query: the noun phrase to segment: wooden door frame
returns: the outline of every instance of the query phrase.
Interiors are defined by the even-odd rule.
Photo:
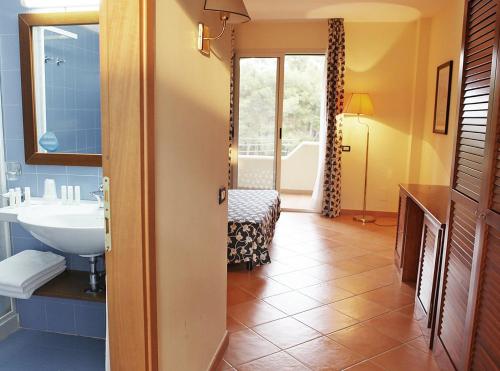
[[[111,251],[106,254],[108,317],[111,369],[120,371],[139,370],[156,371],[158,367],[156,284],[155,223],[154,103],[155,0],[103,0],[100,11],[101,76],[103,148],[103,175],[110,178],[109,198],[111,214],[110,222],[111,242]]]

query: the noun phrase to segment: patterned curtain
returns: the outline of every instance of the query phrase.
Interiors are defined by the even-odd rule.
[[[229,134],[229,151],[228,174],[228,188],[232,188],[232,168],[231,164],[232,156],[232,145],[234,137],[234,102],[235,94],[234,96],[235,78],[235,62],[236,58],[235,45],[235,30],[234,27],[231,31],[231,50],[230,73],[230,111]]]
[[[329,33],[327,59],[327,80],[326,115],[327,123],[325,164],[324,169],[323,200],[322,215],[332,218],[339,216],[341,208],[341,169],[342,139],[341,122],[336,116],[343,112],[344,102],[345,47],[345,35],[343,19],[331,19],[328,21],[329,29]]]

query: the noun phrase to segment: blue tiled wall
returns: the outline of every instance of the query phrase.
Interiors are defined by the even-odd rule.
[[[0,1],[0,82],[2,97],[2,109],[4,129],[5,153],[7,161],[19,161],[22,165],[23,174],[18,181],[10,183],[9,187],[22,186],[30,186],[34,196],[42,196],[44,180],[48,178],[55,179],[59,190],[60,185],[81,185],[82,198],[90,199],[89,192],[97,190],[102,178],[101,168],[91,167],[41,166],[26,165],[24,161],[24,153],[21,86],[19,56],[18,21],[18,14],[29,11],[21,6],[18,0]],[[97,337],[104,337],[105,327],[105,305],[73,300],[64,300],[41,297],[34,297],[28,300],[16,300],[22,327],[32,328]],[[26,232],[18,224],[11,224],[11,234],[13,254],[26,249],[51,250],[44,245]],[[69,269],[87,270],[88,265],[87,259],[74,255],[66,255]]]
[[[100,92],[99,37],[98,30],[84,26],[61,26],[60,28],[77,35],[77,39],[68,38],[64,39],[49,37],[56,35],[51,32],[45,30],[45,57],[50,58],[45,65],[46,102],[47,112],[47,131],[53,132],[58,139],[60,146],[56,152],[101,153]],[[63,61],[58,65],[57,60]]]
[[[98,338],[105,338],[106,334],[106,326],[105,303],[100,303],[76,300],[42,297],[33,297],[29,300],[16,300],[16,307],[20,317],[20,324],[22,328],[46,331],[67,334]]]

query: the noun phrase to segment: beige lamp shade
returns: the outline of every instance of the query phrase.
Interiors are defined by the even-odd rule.
[[[373,103],[369,95],[365,93],[353,93],[349,98],[347,103],[345,106],[343,113],[347,114],[364,115],[370,116],[374,114],[374,110]]]
[[[250,21],[250,17],[242,0],[206,0],[204,8],[206,10],[213,11],[217,11],[221,12],[230,13],[230,16],[228,22],[233,24],[238,23],[242,23]]]

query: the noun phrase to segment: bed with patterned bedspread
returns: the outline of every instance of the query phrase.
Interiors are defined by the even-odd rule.
[[[228,233],[227,248],[228,264],[233,264],[245,262],[249,268],[271,262],[268,249],[274,235],[276,223],[279,218],[280,212],[280,203],[279,192],[272,190],[228,190]]]

